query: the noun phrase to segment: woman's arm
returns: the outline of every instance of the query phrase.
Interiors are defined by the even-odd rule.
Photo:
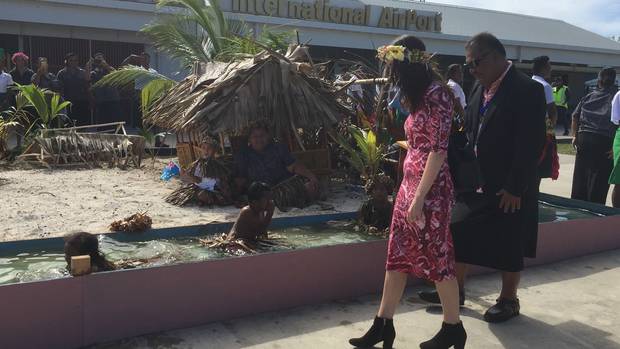
[[[412,223],[421,218],[425,198],[436,179],[447,156],[447,152],[442,150],[443,151],[434,151],[429,153],[424,171],[408,213],[408,219],[410,223]]]

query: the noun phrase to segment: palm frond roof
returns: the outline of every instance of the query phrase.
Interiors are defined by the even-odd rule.
[[[236,134],[243,132],[248,125],[257,120],[269,120],[274,131],[279,133],[287,129],[329,127],[352,113],[338,98],[337,88],[328,82],[308,73],[308,63],[299,63],[299,49],[295,61],[292,54],[285,56],[275,52],[263,51],[253,57],[233,62],[215,62],[204,64],[198,69],[198,73],[190,76],[175,86],[153,106],[144,118],[146,122],[157,126],[179,132],[190,131]]]

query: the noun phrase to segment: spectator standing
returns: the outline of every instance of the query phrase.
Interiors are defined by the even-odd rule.
[[[551,67],[548,56],[540,56],[533,59],[533,74],[532,79],[543,85],[546,107],[546,118],[547,132],[545,145],[539,160],[539,178],[548,178],[557,179],[559,175],[559,159],[557,153],[557,142],[555,136],[555,127],[557,120],[557,111],[554,99],[553,87],[547,81],[551,75]]]
[[[557,77],[554,83],[553,91],[554,101],[557,109],[558,121],[564,129],[563,135],[568,137],[570,126],[570,117],[568,111],[568,105],[570,97],[570,91],[567,85],[567,80],[568,78],[565,74],[561,77]]]
[[[463,110],[464,110],[467,105],[466,98],[465,94],[462,88],[463,80],[463,72],[460,64],[453,64],[448,67],[447,76],[446,76],[448,80],[447,84],[451,89],[456,98],[458,99]]]
[[[609,184],[614,184],[614,188],[612,194],[612,203],[615,208],[620,208],[620,128],[617,128],[615,135],[613,146],[614,168],[611,175],[609,179]],[[617,127],[620,125],[620,92],[617,92],[612,101],[611,118],[612,123]]]
[[[552,86],[545,80],[551,77],[551,66],[548,56],[540,56],[533,59],[533,74],[532,79],[543,85],[547,108],[547,122],[548,132],[552,132],[557,122],[557,112],[555,104]]]
[[[572,126],[573,144],[577,150],[573,180],[571,198],[586,201],[605,204],[609,188],[609,180],[613,166],[612,153],[613,139],[617,126],[611,122],[612,101],[617,91],[615,84],[616,74],[614,68],[605,68],[599,73],[598,88],[584,97],[577,106],[572,116]]]
[[[34,75],[34,71],[28,67],[29,57],[25,53],[21,52],[16,52],[12,57],[12,61],[15,66],[10,72],[14,83],[22,85],[27,85],[31,84],[32,76]]]
[[[89,88],[91,60],[87,63],[86,70],[79,67],[79,58],[77,54],[73,53],[68,53],[65,58],[65,68],[59,71],[57,77],[62,91],[62,95],[64,99],[71,102],[71,106],[69,110],[68,116],[75,121],[78,126],[91,124],[91,114],[89,96],[90,98]]]
[[[4,60],[0,60],[0,111],[6,110],[9,106],[9,86],[13,84],[12,76],[4,71],[4,64],[5,66]]]
[[[36,73],[32,77],[31,82],[36,86],[40,88],[50,90],[54,92],[60,92],[60,88],[59,83],[56,77],[53,73],[49,72],[49,68],[48,61],[46,57],[39,57],[38,62],[38,68]]]
[[[120,93],[116,87],[108,86],[102,86],[100,87],[93,88],[93,92],[95,104],[95,123],[99,123],[113,121],[119,121],[121,118]],[[92,84],[95,84],[115,69],[106,62],[105,57],[101,52],[94,55],[93,66],[94,69],[90,72],[90,79]]]

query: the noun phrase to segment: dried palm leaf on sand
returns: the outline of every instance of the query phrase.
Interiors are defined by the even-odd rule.
[[[115,221],[110,224],[110,230],[113,231],[136,232],[150,229],[152,225],[152,219],[144,212],[142,213],[137,213],[125,218],[126,219]]]
[[[279,183],[272,188],[273,198],[275,205],[280,211],[285,212],[291,207],[303,208],[307,206],[309,200],[306,190],[304,178],[296,175],[285,180]]]
[[[199,191],[198,187],[192,184],[188,184],[179,188],[175,190],[165,198],[166,202],[174,205],[181,206],[187,205],[187,204],[197,200],[197,196]]]

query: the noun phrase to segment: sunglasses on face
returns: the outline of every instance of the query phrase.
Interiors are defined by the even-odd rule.
[[[468,63],[467,62],[462,66],[467,69],[472,70],[478,67],[482,62],[491,52],[487,52],[483,54],[479,57],[480,58],[475,59]]]

